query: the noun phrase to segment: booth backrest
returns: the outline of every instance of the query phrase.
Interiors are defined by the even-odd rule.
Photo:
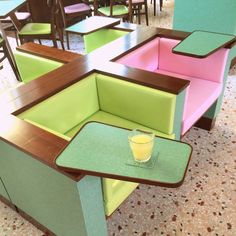
[[[27,119],[60,133],[63,134],[99,110],[99,106],[98,102],[97,95],[96,81],[95,74],[89,76],[81,81],[65,89],[53,96],[34,106],[28,110],[20,114],[19,118]]]
[[[152,71],[156,70],[158,67],[158,54],[159,42],[159,38],[155,38],[155,39],[147,43],[139,48],[135,50],[123,57],[117,60],[117,62],[128,66],[145,70]]]
[[[172,134],[173,132],[174,115],[175,111],[176,96],[172,94],[158,90],[135,84],[121,80],[98,74],[97,77],[97,85],[99,97],[99,102],[101,110],[137,123],[141,124],[145,126],[162,132],[168,134]]]
[[[86,78],[54,95],[24,112],[19,115],[19,118],[24,119],[32,123],[38,124],[61,134],[65,134],[73,128],[81,123],[100,110],[130,121],[135,122],[144,126],[169,135],[173,134],[174,117],[175,113],[176,95],[132,83],[100,74],[92,74]]]
[[[34,79],[35,79],[63,65],[62,63],[51,60],[41,57],[35,56],[31,54],[16,51],[14,54],[17,66],[20,73],[21,78],[24,83],[27,83]]]
[[[221,83],[223,79],[225,66],[227,61],[228,54],[228,50],[223,48],[214,53],[207,57],[203,59],[186,56],[176,54],[172,53],[172,48],[181,41],[164,38],[160,38],[159,57],[159,69],[162,70],[198,78],[208,80],[215,82]]]

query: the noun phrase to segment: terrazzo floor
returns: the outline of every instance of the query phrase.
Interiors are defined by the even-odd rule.
[[[194,150],[185,181],[181,187],[173,189],[162,188],[145,185],[140,185],[134,192],[107,221],[109,236],[158,236],[162,235],[167,236],[183,236],[187,235],[196,236],[236,236],[236,123],[236,75],[232,72],[228,79],[223,104],[220,114],[218,115],[215,127],[209,132],[196,128],[192,128],[182,140],[191,144]],[[0,202],[0,236],[43,236],[44,234],[12,210],[7,206]],[[153,25],[170,28],[173,11],[173,1],[164,1],[163,13],[159,13],[155,19],[151,18]],[[13,75],[7,63],[4,63],[4,69],[0,71],[0,93],[8,89],[17,85]],[[82,52],[83,48],[81,43],[78,49],[78,38],[72,37],[72,50]],[[150,9],[150,15],[153,14],[153,9]]]

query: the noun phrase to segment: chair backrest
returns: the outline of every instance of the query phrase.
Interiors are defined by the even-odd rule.
[[[59,12],[58,5],[58,1],[56,0],[39,0],[41,1],[35,0],[29,0],[29,8],[33,22],[40,23],[50,23],[51,25],[51,32],[55,32],[55,25],[57,24],[59,27],[59,21],[60,17],[58,17]]]

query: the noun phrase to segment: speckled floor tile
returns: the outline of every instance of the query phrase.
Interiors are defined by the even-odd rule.
[[[194,149],[187,175],[184,183],[181,187],[173,189],[164,188],[145,185],[140,185],[134,192],[107,221],[109,236],[184,236],[188,235],[193,236],[236,236],[236,117],[236,73],[232,70],[227,83],[223,102],[223,106],[221,111],[217,118],[215,128],[209,132],[196,128],[192,128],[183,139],[183,141],[190,143]],[[37,229],[11,209],[0,202],[0,236],[41,236],[44,234]],[[166,27],[171,28],[172,23],[173,5],[173,1],[164,1],[163,12],[159,12],[156,18],[151,17],[151,25]],[[15,85],[14,79],[9,79],[9,73],[5,74],[0,70],[0,90],[4,83],[4,88],[8,88]],[[72,37],[72,50],[76,51],[83,52],[83,46],[80,38]],[[153,9],[149,8],[151,16],[153,13]],[[2,81],[3,77],[7,81]]]

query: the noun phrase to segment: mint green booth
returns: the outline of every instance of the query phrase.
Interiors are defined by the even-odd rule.
[[[235,15],[236,11],[236,1],[234,0],[195,0],[175,0],[174,14],[173,23],[173,29],[176,30],[188,31],[191,32],[197,30],[209,31],[214,32],[226,34],[236,35],[236,19]],[[221,107],[224,92],[224,88],[219,98],[204,115],[206,119],[214,121],[215,118],[219,112]],[[226,82],[230,66],[232,60],[236,58],[236,44],[230,51],[228,58],[227,65],[225,69],[224,77],[224,81]]]
[[[168,138],[175,139],[176,135],[179,131],[180,127],[179,123],[183,104],[183,95],[176,95],[135,84],[100,74],[92,74],[86,78],[20,114],[18,117],[28,122],[63,138],[69,140],[80,130],[83,125],[90,121],[95,121],[127,128],[132,129],[137,128],[142,130],[153,131],[157,135]],[[109,216],[130,194],[139,184],[104,178],[102,182],[105,213]]]
[[[119,206],[136,187],[136,183],[127,182],[105,178],[101,179],[85,175],[82,180],[76,181],[69,178],[64,174],[44,164],[25,153],[6,143],[0,141],[0,156],[5,157],[0,159],[0,171],[2,180],[0,184],[0,194],[7,198],[9,194],[12,203],[57,235],[62,236],[71,236],[106,235],[104,211],[108,216]],[[18,118],[67,140],[71,139],[81,128],[84,124],[90,121],[97,121],[130,129],[137,128],[144,130],[151,131],[160,136],[174,139],[179,135],[182,116],[185,89],[178,94],[174,94],[128,82],[117,78],[96,73],[92,73],[85,78],[39,103],[18,115]],[[102,185],[100,191],[98,185]],[[103,202],[100,207],[99,201]],[[103,195],[103,199],[99,198]]]

